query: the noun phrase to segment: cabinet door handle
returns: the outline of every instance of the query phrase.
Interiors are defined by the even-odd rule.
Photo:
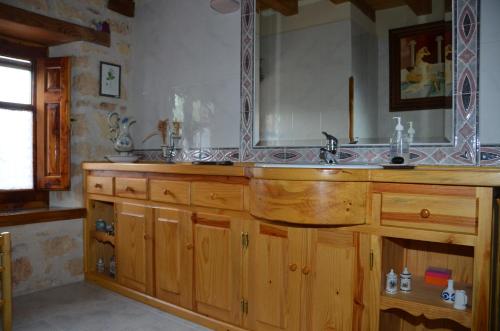
[[[145,240],[149,240],[152,239],[152,236],[148,234],[145,234],[144,237]]]
[[[129,186],[128,185],[125,189],[125,191],[133,193],[135,192],[134,188],[133,188]]]
[[[194,245],[191,243],[186,243],[186,248],[189,250],[193,249]]]
[[[289,266],[289,270],[293,272],[295,272],[297,269],[297,265],[295,264],[290,264]]]
[[[97,183],[93,186],[97,189],[101,189],[102,188],[102,184],[98,183]]]
[[[302,272],[304,275],[308,275],[310,272],[310,268],[306,266],[302,268]]]
[[[429,218],[431,214],[429,210],[424,208],[424,210],[423,208],[420,212],[420,216],[423,218]]]

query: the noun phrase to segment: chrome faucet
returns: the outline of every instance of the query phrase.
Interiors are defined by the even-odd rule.
[[[337,162],[336,157],[338,145],[338,139],[332,135],[328,134],[328,133],[323,131],[322,134],[324,134],[326,138],[327,142],[326,146],[320,149],[320,156],[319,156],[322,161],[329,164],[336,164]]]

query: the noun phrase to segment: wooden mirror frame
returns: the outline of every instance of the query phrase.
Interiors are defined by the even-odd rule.
[[[454,129],[453,140],[450,145],[416,145],[411,148],[411,158],[413,164],[463,165],[477,165],[481,164],[480,147],[478,136],[479,119],[478,115],[479,51],[479,16],[480,0],[453,0],[453,61],[454,73],[453,96],[452,101],[454,112]],[[241,113],[240,136],[240,162],[298,163],[319,163],[319,148],[286,148],[264,147],[254,148],[253,140],[254,90],[254,52],[255,0],[241,0]],[[388,162],[388,145],[367,145],[353,146],[340,146],[340,162],[368,162],[381,163]],[[497,156],[493,152],[491,158],[496,158],[500,163],[500,151]]]

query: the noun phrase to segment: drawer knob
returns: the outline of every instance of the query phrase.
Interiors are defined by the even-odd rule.
[[[163,194],[166,195],[170,194],[170,191],[168,189],[164,189]]]
[[[420,213],[421,217],[424,218],[429,218],[431,214],[429,210],[427,209],[422,209]]]
[[[289,270],[293,272],[297,270],[297,265],[295,264],[290,264],[289,266]]]
[[[211,199],[212,200],[218,199],[217,198],[217,194],[215,193],[211,193],[210,197]]]
[[[187,249],[189,250],[193,249],[194,245],[191,243],[187,243],[186,246]]]
[[[125,188],[125,191],[129,192],[134,193],[135,191],[132,187],[128,186]]]
[[[102,188],[102,184],[98,183],[97,183],[93,186],[97,189],[101,189]]]
[[[304,275],[308,275],[310,272],[310,268],[306,266],[304,268],[303,266],[302,272]]]

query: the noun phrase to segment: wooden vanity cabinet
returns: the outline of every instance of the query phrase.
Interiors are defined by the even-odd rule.
[[[194,273],[195,311],[223,321],[238,325],[242,324],[242,248],[242,239],[243,221],[237,218],[213,212],[194,212],[193,218],[194,266]]]
[[[192,213],[188,210],[172,207],[158,207],[153,209],[155,224],[155,237],[154,235],[155,249],[154,257],[155,263],[155,282],[156,296],[160,299],[189,309],[193,309],[193,253],[194,249],[193,238],[193,230]]]
[[[153,227],[152,210],[143,204],[130,203],[126,202],[117,202],[116,207],[116,253],[117,279],[119,283],[125,286],[150,295],[154,293],[153,280]]]
[[[255,221],[251,233],[252,243],[250,247],[250,270],[252,270],[251,288],[253,292],[250,316],[254,330],[272,331],[281,330],[361,330],[362,316],[364,307],[363,300],[363,266],[361,261],[369,261],[362,256],[369,257],[369,251],[361,252],[360,236],[366,236],[355,232],[340,230],[277,225],[265,222]]]
[[[88,164],[85,173],[87,216],[85,224],[85,272],[86,278],[137,300],[216,330],[233,331],[307,331],[326,330],[387,331],[460,330],[487,331],[494,312],[494,296],[498,297],[498,286],[491,281],[492,258],[498,260],[498,235],[494,233],[493,200],[500,194],[492,186],[500,186],[497,172],[477,170],[448,170],[441,175],[437,170],[381,171],[330,170],[318,172],[305,169],[291,173],[286,169],[243,171],[233,168],[199,168],[188,165],[137,165],[137,169],[106,164]],[[464,311],[456,310],[439,299],[441,287],[424,284],[424,274],[429,266],[451,269],[458,288],[469,291],[469,304]],[[398,274],[407,265],[414,276],[414,292],[389,295],[384,292],[385,274],[393,267]],[[107,263],[116,255],[117,275],[113,278],[107,264],[103,273],[95,265],[100,257]],[[115,222],[115,234],[97,231],[96,222],[104,218],[107,225]],[[461,181],[456,185],[450,185],[453,180]]]
[[[302,268],[306,267],[305,245],[307,240],[305,231],[299,227],[281,226],[271,223],[261,222],[254,220],[251,226],[250,236],[252,240],[249,247],[249,268],[251,276],[249,287],[251,291],[250,295],[249,317],[252,329],[257,331],[300,330],[302,279],[303,279]]]

